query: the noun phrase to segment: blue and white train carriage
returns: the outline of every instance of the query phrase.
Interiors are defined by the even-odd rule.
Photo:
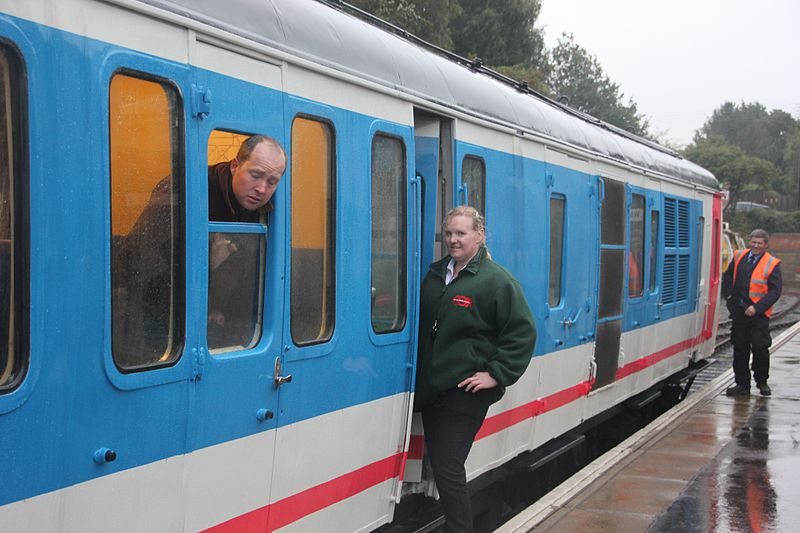
[[[710,354],[713,348],[719,273],[720,194],[713,175],[672,153],[487,75],[478,65],[452,59],[318,2],[293,0],[0,0],[0,529],[7,531],[368,531],[390,521],[401,495],[431,488],[420,468],[421,439],[411,428],[419,280],[429,264],[443,253],[438,224],[447,208],[467,201],[486,213],[491,252],[524,286],[540,333],[527,373],[490,412],[467,463],[471,479],[531,450]],[[208,222],[207,165],[231,158],[242,135],[272,135],[286,147],[290,162],[266,224],[225,224]],[[150,199],[151,190],[166,176],[170,192],[158,255],[164,274],[153,281],[165,305],[149,312],[117,282],[122,275],[147,275],[150,243],[142,242],[134,260],[116,253]],[[211,340],[208,286],[209,240],[219,234],[241,240],[237,258],[250,274],[229,281],[228,303],[237,303],[245,332]]]

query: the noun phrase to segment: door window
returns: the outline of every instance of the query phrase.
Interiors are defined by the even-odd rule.
[[[10,48],[0,44],[0,393],[10,390],[20,383],[27,367],[27,304],[28,282],[27,259],[28,250],[27,233],[27,185],[24,181],[27,163],[23,159],[24,133],[20,119],[24,106],[22,87],[24,78],[20,60]]]
[[[548,300],[550,308],[557,307],[561,301],[563,256],[564,242],[564,231],[565,197],[561,195],[553,195],[550,200],[550,220],[549,281]]]
[[[297,345],[318,343],[329,340],[333,333],[335,321],[335,186],[335,160],[333,131],[328,123],[308,118],[299,117],[294,120],[292,131],[292,171],[291,290],[291,332],[293,340]]]
[[[371,315],[373,330],[378,334],[402,330],[406,319],[406,221],[405,217],[406,187],[405,147],[401,139],[381,134],[374,136],[372,147],[372,253]]]
[[[482,216],[486,217],[485,204],[485,192],[486,172],[484,160],[480,158],[472,156],[465,156],[462,165],[462,184],[466,189],[466,203],[476,209]]]

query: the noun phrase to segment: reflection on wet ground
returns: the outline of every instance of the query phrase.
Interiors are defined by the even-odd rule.
[[[643,449],[634,453],[626,463],[597,481],[537,527],[535,531],[560,532],[586,531],[597,532],[777,532],[796,531],[800,526],[800,364],[800,334],[772,355],[771,374],[773,397],[728,398],[722,394],[715,397]]]
[[[780,392],[770,399],[735,399],[734,411],[753,411],[733,439],[692,481],[676,500],[649,528],[649,532],[766,532],[771,531],[780,532],[796,530],[800,517],[800,415],[800,369],[796,369],[780,387]],[[796,359],[791,363],[796,367]]]

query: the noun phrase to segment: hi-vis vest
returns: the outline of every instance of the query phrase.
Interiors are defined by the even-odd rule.
[[[755,303],[762,299],[768,292],[768,280],[774,269],[781,262],[781,260],[764,251],[763,256],[753,272],[750,280],[749,293],[749,299]],[[735,287],[738,268],[741,260],[749,254],[749,249],[739,250],[734,252],[734,261],[733,284]],[[772,314],[772,306],[763,313],[769,318]]]

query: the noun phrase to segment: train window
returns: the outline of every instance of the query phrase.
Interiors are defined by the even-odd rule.
[[[558,306],[561,300],[562,284],[562,272],[564,241],[565,197],[561,195],[553,195],[550,200],[550,238],[549,285],[548,301],[550,307],[554,307]]]
[[[266,229],[262,217],[256,217],[253,223],[240,223],[233,227],[227,227],[223,221],[227,219],[224,212],[213,211],[209,204],[209,238],[207,340],[209,351],[215,355],[254,347],[260,341],[263,321],[263,296],[266,250]],[[210,134],[207,148],[208,164],[214,175],[227,177],[230,161],[236,158],[241,146],[251,135],[214,129]]]
[[[652,293],[656,291],[657,285],[657,268],[658,256],[657,252],[659,244],[659,212],[654,210],[655,211],[651,211],[650,224],[650,244],[649,255],[650,259],[649,266],[649,291]]]
[[[645,196],[633,193],[631,200],[630,219],[630,248],[628,256],[628,293],[629,297],[637,297],[643,295],[644,253],[645,227]]]
[[[485,164],[483,159],[472,156],[465,156],[462,163],[462,184],[466,189],[467,194],[466,199],[467,204],[475,208],[485,217],[485,183],[486,175]]]
[[[25,182],[26,164],[22,143],[25,138],[22,121],[24,105],[24,73],[21,61],[12,49],[0,43],[0,393],[9,391],[21,382],[27,368],[28,359],[27,344],[27,293],[28,281],[27,258],[27,187]]]
[[[372,199],[371,318],[373,330],[377,333],[387,333],[400,330],[404,327],[406,319],[406,221],[405,217],[406,187],[405,147],[400,139],[379,134],[374,137],[372,145]]]
[[[184,338],[184,173],[182,104],[177,90],[166,82],[134,73],[117,73],[111,78],[109,94],[111,229],[111,271],[112,293],[111,302],[112,356],[121,371],[132,371],[174,363],[180,355]]]
[[[625,244],[626,224],[625,210],[626,206],[626,191],[624,183],[609,179],[602,179],[604,194],[601,206],[600,284],[600,289],[598,299],[598,319],[611,318],[622,314],[626,252]]]
[[[625,223],[624,216],[619,215],[625,212],[625,201],[626,199],[624,183],[609,179],[604,179],[604,196],[601,211],[601,243],[608,245],[625,245]]]
[[[250,137],[250,135],[221,130],[213,130],[209,137],[207,150],[208,164],[210,166],[223,162],[228,162],[236,158],[242,143]]]
[[[600,274],[603,281],[599,289],[598,308],[598,319],[613,317],[622,314],[622,301],[624,277],[622,274],[624,266],[624,250],[620,249],[606,248],[602,248],[600,256]]]
[[[262,321],[264,268],[266,249],[264,233],[259,232],[209,231],[209,264],[207,340],[210,353],[216,354],[251,348],[257,344],[261,337]]]
[[[334,327],[335,309],[335,197],[336,189],[334,139],[331,126],[321,121],[298,117],[294,120],[291,139],[292,147],[291,181],[292,186],[291,261],[291,334],[296,345],[323,342],[331,338]]]

